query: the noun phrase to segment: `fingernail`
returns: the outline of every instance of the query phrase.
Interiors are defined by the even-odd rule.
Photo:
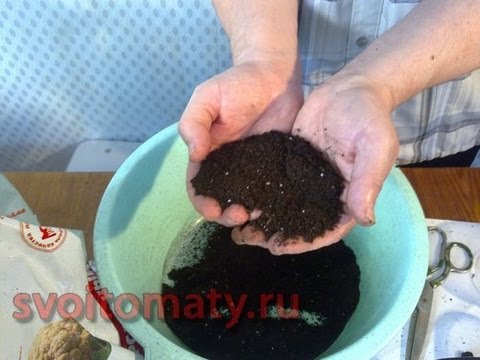
[[[376,221],[375,220],[375,216],[373,207],[368,207],[365,216],[366,224],[367,226],[374,225]]]

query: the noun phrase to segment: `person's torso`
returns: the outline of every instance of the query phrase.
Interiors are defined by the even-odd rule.
[[[306,95],[345,66],[352,59],[358,55],[376,39],[393,26],[417,6],[420,0],[301,0],[299,14],[299,44],[302,61],[304,87]],[[392,114],[401,145],[399,163],[417,162],[447,155],[467,149],[480,142],[480,72],[476,71],[471,74],[424,91],[398,107]]]

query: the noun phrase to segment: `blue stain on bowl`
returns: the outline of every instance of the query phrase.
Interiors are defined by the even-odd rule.
[[[141,299],[145,293],[159,293],[163,267],[170,246],[186,223],[195,216],[195,212],[187,197],[185,189],[185,174],[188,156],[186,147],[178,136],[177,127],[173,125],[155,135],[133,153],[115,174],[105,192],[98,211],[94,231],[94,250],[101,284],[114,294],[131,293]],[[356,310],[338,340],[319,358],[334,359],[369,359],[385,346],[408,320],[419,298],[425,279],[428,262],[428,235],[423,212],[414,191],[400,170],[393,169],[385,182],[376,205],[377,224],[371,227],[356,226],[344,241],[354,250],[361,271],[360,300]],[[146,348],[146,359],[192,359],[199,358],[186,348],[170,330],[160,316],[148,319],[138,316],[135,321],[121,320],[126,329]]]

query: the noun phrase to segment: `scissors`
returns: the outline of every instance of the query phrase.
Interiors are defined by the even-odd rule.
[[[448,277],[450,272],[465,273],[471,270],[473,263],[473,253],[465,244],[457,242],[451,242],[447,244],[447,235],[441,228],[434,226],[428,226],[428,232],[437,232],[440,237],[440,257],[433,265],[428,268],[427,278],[419,301],[412,315],[408,335],[406,354],[406,359],[416,360],[420,359],[427,334],[431,309],[433,300],[434,289],[441,285]],[[458,248],[462,250],[466,257],[466,264],[459,267],[452,263],[451,258],[451,252],[453,248]]]

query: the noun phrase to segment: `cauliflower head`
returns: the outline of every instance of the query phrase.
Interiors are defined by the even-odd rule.
[[[28,360],[91,360],[91,341],[92,335],[85,330],[79,323],[72,319],[66,319],[60,321],[48,324],[42,327],[37,334],[29,353]]]

